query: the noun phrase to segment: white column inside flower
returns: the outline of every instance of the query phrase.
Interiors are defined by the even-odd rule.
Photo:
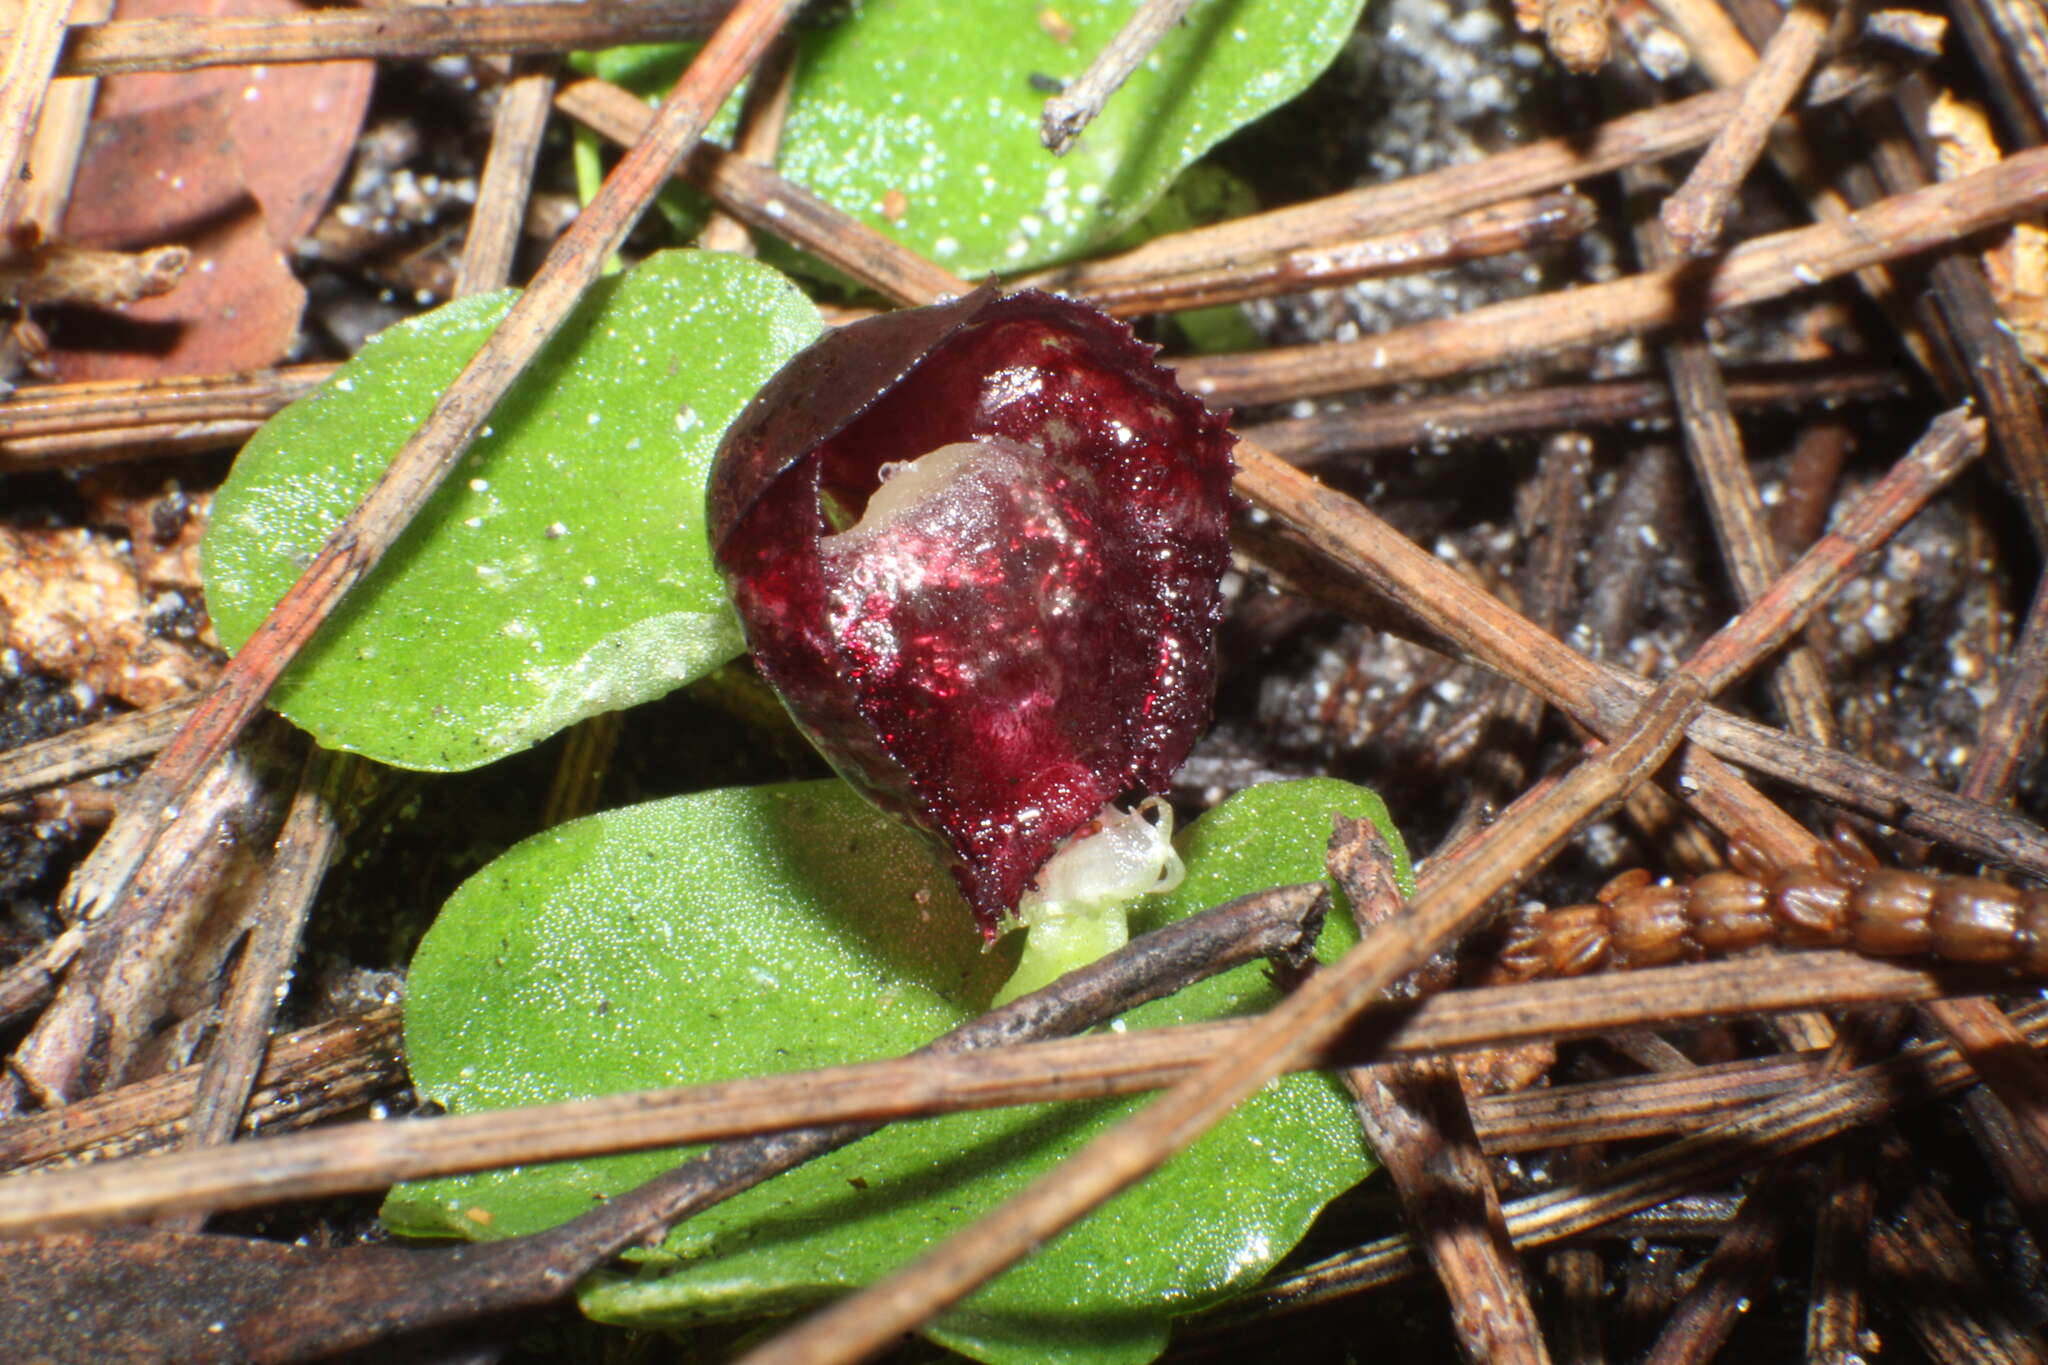
[[[927,517],[948,498],[982,479],[1001,474],[1020,456],[1027,459],[1035,454],[1032,448],[999,436],[948,444],[911,460],[884,463],[879,470],[880,481],[857,522],[820,540],[827,553],[849,550],[863,539],[909,516]]]

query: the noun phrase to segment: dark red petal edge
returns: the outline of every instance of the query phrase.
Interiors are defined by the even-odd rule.
[[[985,283],[973,292],[945,303],[884,314],[831,331],[780,369],[740,413],[724,438],[707,484],[707,530],[715,556],[732,531],[757,500],[783,473],[836,435],[919,364],[945,339],[998,297],[993,283]]]
[[[735,424],[712,477],[711,532],[758,663],[829,760],[872,798],[938,837],[956,861],[956,875],[986,934],[1015,904],[1055,845],[1121,794],[1162,791],[1207,722],[1214,686],[1213,640],[1226,555],[1230,435],[1222,418],[1185,393],[1122,324],[1084,307],[1034,292],[998,298],[986,289],[948,305],[885,316],[840,330],[792,361]],[[1088,532],[1081,569],[1093,587],[1081,636],[1031,615],[1041,561],[1000,577],[1021,585],[888,606],[889,627],[922,652],[891,680],[825,620],[839,585],[819,570],[821,486],[856,508],[874,486],[881,461],[914,457],[951,441],[1001,434],[1044,448],[1052,467],[1041,492]],[[988,686],[958,709],[918,678],[942,663],[934,632],[964,640],[1064,633],[1071,658],[1032,683]],[[1010,743],[1001,738],[1005,716],[1051,698],[1060,723]],[[1025,650],[1020,668],[1044,667]]]

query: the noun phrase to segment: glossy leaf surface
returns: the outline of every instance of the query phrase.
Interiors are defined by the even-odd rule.
[[[1014,273],[1074,256],[1136,221],[1191,163],[1226,135],[1298,94],[1330,63],[1357,22],[1363,0],[1208,0],[1169,33],[1064,158],[1054,158],[1038,140],[1046,93],[1076,79],[1136,10],[1134,0],[948,0],[865,0],[845,19],[806,36],[777,168],[839,208],[970,278]],[[680,66],[680,56],[662,70],[640,64],[635,87],[652,94],[667,90]],[[607,69],[626,74],[623,60]]]
[[[373,574],[353,591],[271,696],[274,706],[326,744],[420,770],[465,770],[518,750],[585,716],[654,698],[738,655],[742,645],[705,543],[702,506],[707,467],[726,426],[763,381],[819,332],[816,309],[776,271],[733,256],[671,251],[599,285],[492,415],[486,431]],[[204,553],[208,600],[224,643],[238,648],[368,487],[511,304],[503,292],[452,304],[381,333],[316,394],[283,412],[252,439],[219,495]]]
[[[406,1046],[421,1091],[455,1112],[858,1061],[907,1052],[981,1010],[1009,968],[1007,952],[982,953],[941,865],[917,838],[834,782],[704,793],[577,821],[517,847],[461,888],[423,944],[411,973]],[[1322,1204],[1371,1170],[1343,1097],[1327,1078],[1302,1075],[1271,1087],[1187,1153],[939,1320],[933,1338],[985,1361],[1142,1362],[1161,1349],[1169,1320],[1253,1281],[1294,1243]],[[621,1322],[674,1324],[787,1311],[868,1281],[995,1204],[1140,1104],[1139,1100],[990,1111],[901,1124],[776,1179],[681,1225],[636,1277],[597,1282],[586,1290],[586,1311]],[[1320,780],[1258,788],[1235,797],[1182,832],[1187,882],[1137,912],[1139,931],[1262,887],[1318,878],[1332,810],[1386,820],[1377,797],[1349,784]],[[675,1163],[676,1153],[648,1153],[416,1184],[392,1192],[385,1218],[405,1234],[502,1238],[557,1223]],[[1274,994],[1257,963],[1137,1010],[1124,1023],[1133,1028],[1217,1018],[1267,1007]],[[1319,945],[1326,958],[1355,940],[1340,912]]]

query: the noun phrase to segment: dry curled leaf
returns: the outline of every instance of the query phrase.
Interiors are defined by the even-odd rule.
[[[41,305],[119,306],[168,293],[176,287],[190,262],[190,250],[181,246],[155,247],[133,252],[92,249],[59,241],[44,243],[0,262],[0,303],[30,307]]]

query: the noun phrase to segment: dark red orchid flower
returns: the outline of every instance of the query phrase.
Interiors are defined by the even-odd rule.
[[[984,934],[992,938],[1057,846],[1121,796],[1162,791],[1210,718],[1220,580],[1226,566],[1231,434],[1122,324],[1086,306],[1030,290],[1001,297],[987,286],[954,302],[877,317],[838,329],[792,360],[749,405],[727,435],[709,480],[709,534],[758,665],[833,766],[876,802],[940,839]]]

